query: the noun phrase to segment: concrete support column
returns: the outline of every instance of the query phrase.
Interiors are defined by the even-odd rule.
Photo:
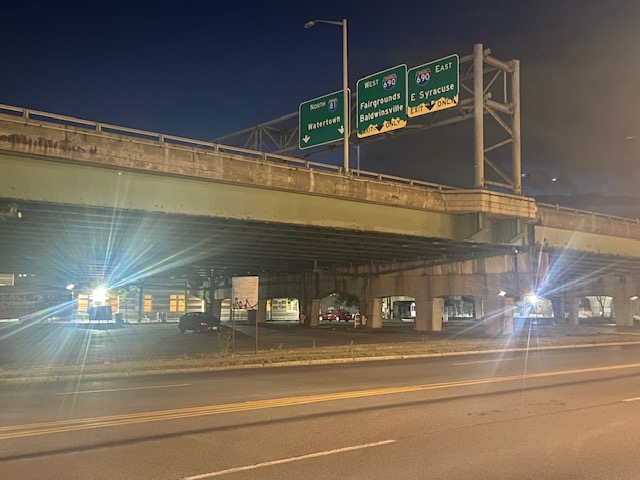
[[[635,295],[635,286],[629,283],[632,281],[627,277],[622,277],[617,279],[613,285],[613,307],[615,318],[616,327],[629,327],[634,325],[632,302],[631,297]]]
[[[485,332],[489,335],[508,335],[513,333],[514,302],[512,298],[503,297],[495,294],[488,294],[483,298],[482,305],[482,316],[485,326]]]
[[[221,318],[222,303],[222,300],[216,299],[215,299],[211,301],[211,313],[215,316],[219,318]]]
[[[306,326],[317,327],[318,325],[320,313],[320,299],[311,299],[303,303],[300,304],[300,314],[302,323]]]
[[[377,329],[381,329],[383,320],[382,317],[382,313],[383,297],[377,297],[372,299],[372,310],[369,312],[369,316],[367,318],[367,328]]]
[[[444,298],[433,298],[431,304],[432,305],[431,312],[431,320],[430,331],[442,331],[442,325],[444,306]]]
[[[444,304],[444,300],[443,298],[442,315],[442,322],[443,326],[449,321],[448,318],[450,309]]]
[[[314,328],[318,327],[319,323],[320,311],[320,299],[312,299],[310,303],[309,318],[308,322],[309,326]]]
[[[580,298],[572,298],[568,300],[569,308],[569,316],[570,316],[569,320],[570,324],[577,325],[579,324]]]
[[[301,302],[299,306],[300,311],[299,312],[300,317],[299,320],[300,323],[306,325],[304,326],[309,326],[310,324],[310,318],[309,314],[311,310],[311,302],[309,301],[304,301],[306,302]]]
[[[623,296],[613,296],[613,303],[615,318],[615,323],[617,327],[628,327],[633,326],[633,317],[631,305],[631,301]]]
[[[257,320],[259,324],[261,323],[265,323],[266,321],[266,313],[267,299],[259,299],[258,301]]]
[[[483,306],[482,303],[482,297],[476,295],[470,296],[473,300],[473,314],[478,323],[482,320],[483,316],[482,311]]]
[[[420,297],[416,297],[416,315],[414,327],[416,331],[442,331],[442,316],[444,305],[444,299],[440,298],[430,298],[428,294],[424,294]]]
[[[503,301],[504,308],[503,325],[503,333],[506,335],[510,335],[514,333],[514,322],[515,306],[515,302],[513,298],[504,298]]]
[[[566,323],[564,314],[566,310],[565,300],[565,296],[555,296],[550,298],[552,305],[553,312],[554,316],[554,320],[556,324],[562,323],[562,324]]]
[[[425,332],[430,331],[432,303],[431,299],[425,294],[420,294],[422,295],[416,297],[415,302],[416,315],[414,321],[414,328],[416,331]]]

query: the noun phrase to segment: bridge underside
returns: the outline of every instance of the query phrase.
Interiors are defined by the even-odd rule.
[[[542,251],[548,255],[549,269],[548,273],[549,281],[561,288],[573,287],[583,283],[587,283],[608,275],[637,275],[640,270],[640,259],[616,255],[587,252],[577,250],[543,247]]]
[[[203,277],[226,277],[236,275],[280,274],[314,270],[330,271],[336,267],[419,260],[431,264],[496,255],[511,251],[512,247],[392,234],[208,217],[170,214],[23,201],[18,204],[23,218],[7,218],[0,222],[3,232],[0,236],[0,265],[6,273],[37,273],[48,281],[64,282],[80,284],[102,279],[118,284],[149,277],[161,278],[198,276]]]

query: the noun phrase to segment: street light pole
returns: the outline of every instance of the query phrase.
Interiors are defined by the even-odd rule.
[[[349,136],[350,132],[349,119],[349,106],[348,83],[348,65],[347,42],[347,19],[340,21],[314,20],[306,23],[304,28],[311,28],[317,23],[324,23],[342,26],[343,34],[343,112],[343,145],[343,165],[344,171],[347,175],[350,171],[349,164]]]

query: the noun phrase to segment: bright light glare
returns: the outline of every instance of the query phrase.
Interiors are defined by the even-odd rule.
[[[535,305],[539,300],[538,296],[536,294],[532,293],[526,295],[526,298],[529,303],[533,305]]]
[[[75,285],[73,284],[68,284],[66,287],[66,289],[70,291],[74,289]]]
[[[104,303],[106,300],[107,295],[107,291],[105,287],[98,287],[93,291],[92,298],[95,303]]]
[[[498,296],[502,297],[506,296],[506,292],[503,290],[501,290],[498,295]]]

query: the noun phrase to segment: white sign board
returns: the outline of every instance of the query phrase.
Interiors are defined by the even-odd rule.
[[[258,306],[259,277],[255,276],[249,276],[245,277],[232,277],[232,308],[235,310],[257,310]]]

